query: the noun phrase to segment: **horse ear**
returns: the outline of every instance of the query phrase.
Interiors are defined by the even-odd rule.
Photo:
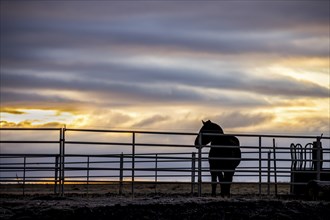
[[[206,122],[205,122],[202,120],[203,125],[205,125]]]

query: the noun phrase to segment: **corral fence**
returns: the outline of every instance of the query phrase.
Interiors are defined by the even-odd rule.
[[[135,185],[139,183],[145,183],[154,184],[156,192],[158,184],[171,183],[188,183],[191,187],[191,193],[199,196],[203,195],[203,184],[211,183],[208,162],[208,145],[197,148],[193,144],[198,133],[110,130],[72,129],[64,128],[0,128],[1,136],[0,147],[0,185],[20,184],[24,195],[25,185],[41,183],[53,185],[55,194],[64,195],[66,191],[66,184],[87,184],[87,193],[89,184],[110,183],[118,186],[118,194],[122,194],[124,185],[130,185],[130,192],[134,197]],[[300,194],[304,192],[303,188],[309,180],[325,180],[330,181],[330,137],[320,136],[263,135],[258,134],[230,134],[239,138],[241,143],[242,159],[235,172],[234,184],[249,184],[254,183],[257,187],[257,194],[278,194],[278,185],[289,185],[289,194]],[[101,141],[91,141],[96,134],[101,135]],[[214,158],[221,160],[227,160],[224,158]],[[48,153],[51,147],[53,152]],[[46,133],[51,131],[52,135]]]

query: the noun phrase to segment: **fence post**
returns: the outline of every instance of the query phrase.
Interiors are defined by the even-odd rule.
[[[321,179],[321,175],[320,175],[322,167],[322,163],[321,160],[323,160],[323,156],[321,154],[321,141],[320,141],[322,136],[318,136],[317,138],[316,145],[317,149],[316,154],[316,159],[317,159],[316,163],[316,167],[317,175],[316,179],[319,180]]]
[[[291,160],[291,168],[290,172],[291,170],[290,181],[290,193],[293,194],[295,190],[296,186],[295,188],[295,175],[297,168],[297,160],[296,149],[296,145],[293,143],[292,142],[290,146]]]
[[[191,193],[193,196],[194,192],[195,178],[195,163],[196,153],[194,152],[192,152],[192,161],[191,168],[192,166],[191,171],[192,169],[191,174]]]
[[[90,165],[90,156],[87,156],[87,196],[89,193],[89,179]]]
[[[63,161],[62,159],[63,164],[62,167],[63,165],[62,174],[63,172],[62,176],[63,180],[62,181],[62,196],[64,196],[64,192],[65,178],[65,133],[66,129],[64,126],[63,131],[63,137],[62,142],[63,152],[62,150],[63,154]]]
[[[25,185],[26,171],[26,158],[24,155],[24,161],[23,176],[23,187],[22,185],[23,189],[23,197],[25,194]]]
[[[63,179],[62,175],[63,173],[62,174],[63,165],[62,167],[63,161],[63,151],[62,153],[63,149],[62,145],[63,143],[63,130],[64,129],[60,128],[59,146],[59,171],[58,169],[59,173],[59,194],[62,195],[62,179]]]
[[[55,157],[55,173],[54,178],[55,176],[54,187],[54,194],[57,194],[57,190],[58,176],[58,168],[59,170],[58,165],[59,161],[59,157],[57,154]]]
[[[132,180],[131,187],[132,198],[134,198],[134,183],[135,177],[134,179],[135,173],[135,132],[132,132],[132,178],[131,176]]]
[[[261,196],[261,192],[262,180],[262,139],[260,135],[259,138],[259,196]]]
[[[268,183],[267,186],[267,195],[270,195],[270,174],[271,176],[270,167],[271,151],[269,150],[268,154],[267,167],[268,171],[267,182]]]
[[[278,191],[277,190],[277,172],[276,157],[276,143],[274,137],[273,140],[273,154],[274,164],[273,162],[274,170],[274,174],[275,190],[275,195],[277,196]]]
[[[201,197],[202,191],[202,134],[199,135],[199,139],[198,156],[198,197]]]
[[[123,151],[120,156],[120,168],[119,183],[119,195],[122,195],[123,187]]]
[[[157,192],[157,188],[158,174],[158,154],[155,154],[155,195]]]
[[[60,131],[60,195],[63,196],[64,196],[64,189],[65,173],[64,171],[65,167],[64,163],[65,165],[65,128],[61,128]]]

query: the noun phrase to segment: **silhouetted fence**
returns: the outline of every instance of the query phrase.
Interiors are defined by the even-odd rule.
[[[210,183],[210,178],[208,162],[208,150],[197,149],[192,145],[198,133],[168,132],[128,131],[114,130],[99,130],[54,128],[1,128],[0,180],[1,184],[20,184],[24,195],[26,183],[43,183],[54,184],[54,192],[61,195],[65,194],[65,184],[72,183],[82,183],[87,184],[87,193],[89,184],[104,183],[118,184],[118,194],[123,194],[123,186],[129,184],[132,196],[134,196],[135,184],[140,183],[154,184],[157,192],[157,185],[167,183],[187,183],[191,185],[191,193],[202,196],[202,183]],[[244,184],[254,183],[258,185],[258,194],[271,193],[270,187],[274,186],[274,193],[278,194],[277,187],[282,184],[288,184],[292,187],[290,193],[302,193],[297,188],[305,185],[310,179],[323,180],[330,180],[330,138],[318,136],[261,135],[235,134],[229,134],[237,136],[241,140],[242,160],[235,173],[234,183]],[[88,134],[104,134],[103,140],[113,139],[117,141],[110,142],[106,141],[72,140],[72,136],[82,139]],[[20,136],[15,134],[28,131],[34,131],[40,136],[38,140],[21,140]],[[55,153],[39,153],[50,148],[57,149]],[[52,140],[47,140],[49,135],[40,135],[45,131],[52,132]],[[117,137],[107,137],[116,134],[124,141],[118,141]],[[22,148],[24,153],[15,153],[18,148]],[[267,191],[262,193],[262,186],[267,186]],[[187,142],[192,144],[177,144]],[[80,152],[86,150],[85,154]],[[215,158],[223,160],[225,158]],[[33,148],[34,152],[29,151]]]

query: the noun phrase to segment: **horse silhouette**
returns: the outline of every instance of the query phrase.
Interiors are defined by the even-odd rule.
[[[202,147],[210,143],[209,160],[209,164],[212,182],[212,196],[216,196],[217,178],[220,183],[221,191],[221,196],[230,196],[230,187],[236,167],[239,165],[241,157],[241,152],[239,146],[240,145],[239,141],[235,136],[227,135],[218,135],[220,134],[225,134],[220,126],[209,120],[205,122],[203,121],[203,126],[200,130],[198,136],[196,137],[195,144],[196,148]]]

